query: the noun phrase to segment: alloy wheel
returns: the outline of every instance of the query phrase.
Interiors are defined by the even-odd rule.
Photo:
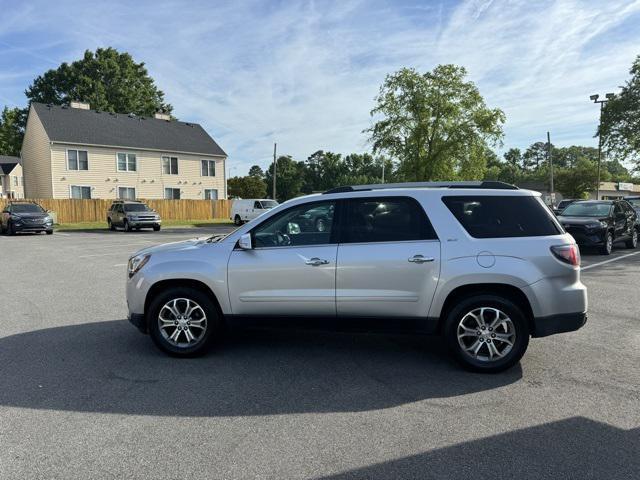
[[[187,298],[177,298],[169,301],[160,309],[157,320],[160,333],[166,342],[175,347],[182,348],[193,347],[202,341],[205,335],[207,327],[207,318],[204,310],[199,304],[192,300]]]
[[[516,340],[516,331],[514,323],[508,315],[499,309],[491,307],[479,307],[466,313],[459,322],[456,332],[459,346],[465,354],[474,359],[486,362],[493,362],[504,358],[512,349]]]

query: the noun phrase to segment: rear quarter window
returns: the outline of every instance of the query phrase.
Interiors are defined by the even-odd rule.
[[[547,208],[536,196],[505,196],[446,196],[442,198],[444,203],[467,232],[474,238],[503,238],[557,235],[564,232]]]

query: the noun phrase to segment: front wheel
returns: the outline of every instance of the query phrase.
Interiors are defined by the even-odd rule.
[[[476,295],[461,301],[448,313],[445,322],[445,337],[450,350],[457,361],[468,370],[487,373],[497,373],[512,367],[519,362],[528,347],[529,333],[527,321],[521,308],[507,298],[493,295]]]
[[[184,287],[175,287],[168,289],[157,295],[151,304],[147,314],[147,319],[149,331],[154,342],[160,349],[173,356],[190,357],[201,355],[206,352],[207,347],[214,338],[219,337],[221,330],[221,321],[217,309],[207,295],[198,290]]]
[[[156,232],[161,230],[161,226],[160,225],[157,225],[153,226],[153,231],[157,231]]]
[[[111,219],[108,219],[108,229],[111,231],[115,231],[115,225],[114,227],[113,223]]]
[[[607,232],[606,237],[605,235],[604,243],[600,248],[600,253],[603,255],[609,255],[612,253],[613,247],[613,235],[611,232]]]
[[[626,247],[630,249],[634,249],[637,247],[638,243],[638,229],[634,228],[630,239],[626,241]]]
[[[12,236],[16,235],[17,232],[15,227],[13,223],[9,223],[7,227],[8,235]]]
[[[237,226],[241,226],[242,224],[242,220],[240,216],[238,215],[237,214],[234,218],[234,224]]]
[[[132,230],[132,229],[128,221],[125,219],[123,223],[123,227],[126,232],[131,232]]]

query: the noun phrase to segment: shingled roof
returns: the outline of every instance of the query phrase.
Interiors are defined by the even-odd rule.
[[[173,120],[169,121],[149,117],[135,116],[126,114],[105,112],[60,106],[54,106],[34,102],[32,104],[46,131],[50,141],[64,143],[158,150],[168,152],[179,152],[197,154],[225,156],[227,155],[199,124],[184,122]]]
[[[15,167],[20,161],[20,157],[8,156],[0,155],[0,174],[4,174],[7,175],[11,173]]]

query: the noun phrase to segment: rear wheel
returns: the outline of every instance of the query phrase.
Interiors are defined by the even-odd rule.
[[[160,349],[173,356],[188,357],[197,356],[205,353],[208,346],[214,338],[219,337],[221,332],[221,320],[215,305],[207,295],[198,290],[184,287],[176,287],[165,290],[155,297],[149,308],[147,318],[149,331],[154,342]]]
[[[242,220],[240,216],[238,215],[237,214],[234,218],[234,223],[237,227],[238,226],[242,225]]]
[[[626,241],[626,247],[631,249],[635,249],[637,247],[638,241],[638,229],[634,228],[630,239]]]
[[[445,322],[445,335],[448,346],[454,357],[462,366],[471,371],[493,373],[504,371],[518,363],[526,351],[529,340],[529,333],[527,321],[521,308],[507,298],[493,295],[476,295],[460,301],[447,315]]]
[[[613,235],[611,232],[607,232],[604,242],[603,246],[600,247],[600,253],[603,255],[609,255],[612,253],[613,247]]]

